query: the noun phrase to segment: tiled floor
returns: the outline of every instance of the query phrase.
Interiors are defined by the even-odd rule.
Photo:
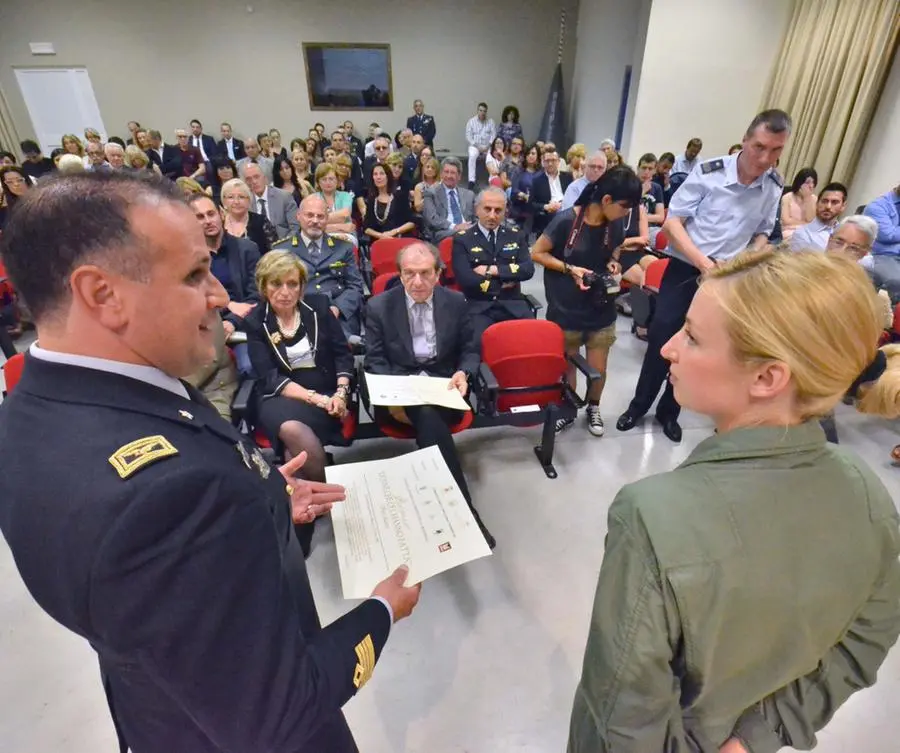
[[[684,414],[684,442],[674,446],[649,424],[622,435],[613,428],[616,417],[631,396],[644,346],[628,334],[629,321],[622,318],[603,407],[609,434],[600,440],[589,436],[580,423],[559,439],[556,458],[559,479],[546,480],[531,451],[539,430],[495,429],[459,435],[458,445],[477,506],[499,543],[494,555],[427,582],[414,617],[396,626],[372,681],[345,709],[364,753],[550,753],[564,750],[573,690],[579,671],[597,573],[602,557],[608,507],[620,485],[676,465],[711,429],[706,419]],[[5,753],[102,753],[115,748],[91,650],[44,615],[25,592],[4,543],[0,543],[0,749]],[[820,737],[822,753],[894,753],[900,737],[900,650],[888,656],[876,687],[852,697]],[[900,470],[890,467],[887,452],[900,438],[894,426],[858,415],[841,405],[837,418],[843,443],[867,459],[897,499],[900,495]],[[317,533],[309,570],[323,620],[329,622],[351,606],[341,598],[333,541],[327,522]],[[361,443],[339,455],[340,463],[398,453],[399,443],[386,440]]]

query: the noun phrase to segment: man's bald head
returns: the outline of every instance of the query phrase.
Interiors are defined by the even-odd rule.
[[[316,240],[322,237],[327,223],[328,213],[327,205],[322,197],[312,194],[303,199],[298,209],[297,216],[302,232],[311,239]]]

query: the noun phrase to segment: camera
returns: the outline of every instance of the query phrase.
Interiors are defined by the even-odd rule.
[[[600,272],[588,271],[582,277],[582,282],[599,301],[604,301],[617,295],[620,291],[620,286],[619,282],[615,276],[608,272]]]

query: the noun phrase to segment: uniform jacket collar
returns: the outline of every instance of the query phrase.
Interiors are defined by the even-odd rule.
[[[131,377],[104,371],[41,360],[26,353],[22,377],[15,390],[54,402],[61,402],[112,408],[118,411],[150,415],[199,430],[205,427],[232,442],[241,440],[238,431],[220,416],[202,395],[190,385],[183,382],[191,398],[187,400],[165,389]]]
[[[698,464],[758,458],[785,456],[802,452],[824,450],[826,446],[825,435],[818,421],[812,420],[799,425],[786,427],[764,426],[738,429],[709,437],[698,445],[680,467],[685,467]]]

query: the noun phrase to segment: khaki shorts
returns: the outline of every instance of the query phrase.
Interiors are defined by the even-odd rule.
[[[563,330],[566,352],[578,349],[583,345],[590,350],[609,350],[616,340],[616,323],[600,330],[578,331]]]

